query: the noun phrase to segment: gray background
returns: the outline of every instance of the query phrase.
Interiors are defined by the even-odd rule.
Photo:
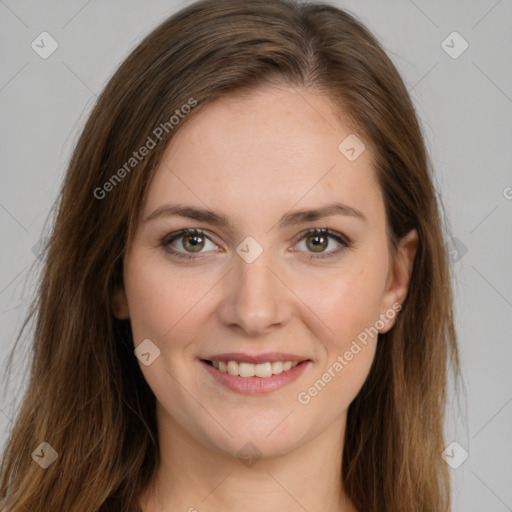
[[[403,76],[418,111],[436,173],[437,186],[441,192],[449,225],[453,259],[457,322],[468,405],[458,408],[452,392],[447,421],[448,442],[457,441],[452,460],[459,460],[466,450],[470,456],[457,469],[453,469],[455,512],[512,512],[512,385],[510,367],[512,352],[512,221],[512,0],[450,1],[393,0],[384,3],[377,0],[332,2],[354,13],[370,28],[383,44]],[[45,235],[45,220],[56,197],[71,152],[91,106],[113,72],[143,36],[174,11],[189,2],[163,1],[144,2],[128,1],[28,1],[0,0],[1,67],[0,72],[1,143],[2,153],[0,203],[1,246],[0,257],[0,363],[7,356],[25,314],[34,280],[29,271],[37,260],[37,244]],[[11,392],[0,403],[0,440],[3,444],[20,390]],[[58,42],[58,48],[49,58],[43,60],[30,45],[45,30]],[[441,47],[444,40],[456,30],[470,46],[457,58],[453,58]],[[19,352],[13,382],[22,388],[25,356]],[[452,53],[461,49],[462,41],[447,39]]]

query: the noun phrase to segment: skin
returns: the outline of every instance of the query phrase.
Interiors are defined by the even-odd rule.
[[[341,464],[347,409],[363,385],[373,360],[378,337],[374,336],[323,389],[306,404],[299,403],[298,394],[309,389],[350,347],[353,340],[406,296],[417,240],[414,230],[400,241],[396,258],[391,259],[383,198],[372,168],[370,144],[355,161],[349,161],[337,148],[351,132],[334,112],[327,99],[316,92],[283,87],[263,87],[247,95],[232,94],[208,103],[175,134],[151,183],[135,236],[124,261],[124,287],[114,294],[117,318],[130,318],[135,346],[149,338],[161,352],[149,366],[138,363],[156,397],[161,461],[155,481],[140,500],[145,512],[172,510],[228,511],[310,511],[355,512],[341,485]],[[299,378],[281,389],[258,397],[233,392],[217,383],[201,365],[200,358],[224,352],[288,352],[306,356],[312,361]],[[232,224],[232,231],[206,222],[166,215],[144,222],[158,207],[171,203],[206,208],[226,215]],[[283,214],[298,210],[316,208],[331,202],[340,202],[360,211],[366,219],[340,214],[281,228],[276,224]],[[201,228],[210,238],[191,238],[201,246],[199,254],[176,238],[166,249],[160,241],[167,235],[185,228]],[[331,238],[320,240],[321,252],[315,252],[315,237],[299,236],[310,228],[328,228],[350,239],[348,248]],[[264,250],[250,265],[235,250],[247,236],[253,237]],[[249,441],[260,451],[255,464],[248,468],[236,455]],[[192,260],[170,255],[172,248],[193,256]],[[378,331],[391,330],[397,315]],[[311,259],[314,255],[332,253],[331,258]]]

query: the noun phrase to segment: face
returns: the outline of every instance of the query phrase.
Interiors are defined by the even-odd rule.
[[[124,260],[124,289],[116,292],[117,317],[130,319],[135,347],[145,341],[147,364],[138,363],[157,400],[157,414],[160,424],[185,434],[203,446],[234,455],[250,440],[264,456],[283,454],[334,430],[342,430],[347,409],[366,379],[374,357],[378,335],[393,327],[399,304],[404,300],[414,253],[414,234],[400,243],[396,260],[390,258],[383,197],[373,172],[370,145],[354,160],[350,148],[339,144],[352,133],[334,113],[327,100],[313,92],[286,88],[264,88],[247,95],[228,95],[206,105],[179,130],[168,147],[149,189],[134,238]]]

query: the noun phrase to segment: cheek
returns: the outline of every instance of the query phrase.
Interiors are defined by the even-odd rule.
[[[330,274],[328,279],[322,279],[322,286],[315,287],[313,292],[309,292],[308,302],[314,305],[314,310],[323,321],[326,327],[325,332],[327,344],[326,348],[330,351],[344,351],[347,345],[361,333],[373,326],[379,318],[382,297],[387,277],[387,262],[386,257],[378,258],[370,254],[367,258],[359,254],[357,260],[335,272]]]
[[[381,296],[385,281],[385,266],[377,264],[371,268],[363,266],[330,279],[322,294],[316,294],[312,297],[315,311],[320,315],[326,328],[316,334],[324,347],[324,355],[311,383],[311,387],[298,397],[300,403],[315,400],[314,408],[315,414],[323,414],[329,409],[334,416],[345,411],[358,394],[368,375],[374,359],[378,338],[375,324],[379,317]]]
[[[173,273],[169,273],[169,268],[163,267],[161,262],[155,262],[143,260],[142,256],[135,255],[133,259],[129,260],[125,267],[125,288],[128,299],[130,318],[135,344],[138,340],[146,338],[160,340],[172,329],[193,305],[196,293]]]

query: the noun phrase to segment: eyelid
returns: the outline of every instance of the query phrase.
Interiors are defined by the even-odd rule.
[[[310,228],[300,233],[296,236],[296,240],[299,241],[308,236],[317,235],[323,235],[331,237],[331,238],[340,239],[340,242],[346,244],[347,246],[352,244],[352,241],[345,235],[337,231],[326,228]]]

